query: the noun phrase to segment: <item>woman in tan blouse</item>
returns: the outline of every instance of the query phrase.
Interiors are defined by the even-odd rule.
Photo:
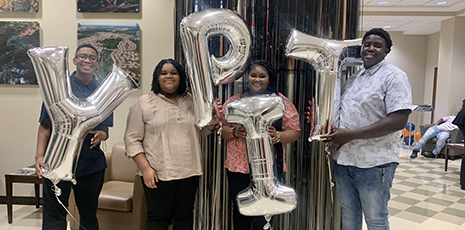
[[[159,230],[168,229],[168,225],[172,222],[174,229],[193,229],[193,214],[195,195],[199,183],[199,179],[202,173],[201,162],[200,136],[208,134],[213,130],[215,126],[210,126],[200,131],[195,122],[195,114],[193,97],[187,90],[187,78],[182,66],[172,59],[163,59],[156,67],[153,74],[152,88],[150,93],[142,96],[133,104],[128,115],[126,131],[124,138],[127,156],[132,158],[138,166],[138,174],[142,179],[147,202],[147,229],[154,229]]]

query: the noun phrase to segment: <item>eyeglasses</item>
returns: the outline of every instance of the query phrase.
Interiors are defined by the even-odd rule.
[[[83,54],[79,54],[75,56],[77,57],[75,58],[77,58],[82,61],[86,61],[84,60],[89,59],[89,61],[93,62],[97,62],[98,61],[98,57],[93,55],[87,56],[89,55]]]

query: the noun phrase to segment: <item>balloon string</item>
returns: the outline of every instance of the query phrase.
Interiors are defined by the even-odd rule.
[[[222,123],[220,120],[219,125],[219,127],[217,131],[217,134],[218,144],[221,145],[221,141],[222,127]]]
[[[54,193],[55,191],[55,195],[59,204],[65,209],[68,214],[79,226],[85,230],[89,230],[88,229],[81,225],[75,218],[68,209],[61,201],[59,198],[59,197],[61,194],[61,189],[57,186],[55,185],[58,183],[54,182],[53,181],[53,185],[51,189]]]
[[[334,203],[333,193],[334,183],[332,178],[332,174],[330,173],[332,173],[331,164],[330,160],[331,160],[330,154],[328,151],[326,155],[327,160],[329,175],[330,187],[331,197],[331,201],[333,205]]]
[[[265,215],[265,217],[264,215],[265,219],[267,222],[263,228],[265,230],[273,230],[273,229],[270,223],[271,217],[271,215]]]
[[[331,207],[331,212],[330,214],[332,219],[334,216],[334,185],[335,185],[332,178],[332,173],[331,160],[330,153],[328,150],[326,155],[327,161],[329,174],[330,186],[331,203],[332,209]]]
[[[220,146],[216,146],[216,150],[220,149],[221,147],[221,135],[222,123],[220,120],[220,127],[218,131],[219,139],[218,143],[219,145]],[[217,186],[215,186],[213,194],[213,202],[211,203],[215,204],[217,203],[217,199],[218,191],[219,190]],[[211,217],[216,217],[216,208],[213,208]],[[219,170],[216,174],[216,176],[215,180],[218,181],[219,175],[218,175]],[[213,230],[213,224],[216,222],[213,221],[211,226]],[[219,160],[218,156],[217,158],[216,156],[215,159]]]

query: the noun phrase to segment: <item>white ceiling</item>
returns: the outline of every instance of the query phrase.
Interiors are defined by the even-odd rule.
[[[377,27],[391,26],[391,28],[384,28],[388,31],[401,31],[405,34],[410,35],[428,35],[440,31],[441,21],[456,16],[465,16],[465,0],[442,0],[448,3],[441,5],[435,4],[441,0],[361,0],[360,19],[360,28],[364,31]],[[382,1],[387,2],[387,4],[377,4]]]

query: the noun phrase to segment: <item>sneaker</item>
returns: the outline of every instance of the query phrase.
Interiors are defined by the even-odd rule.
[[[425,152],[421,154],[423,155],[423,156],[427,158],[436,158],[436,155],[431,152]]]
[[[411,156],[410,154],[410,158],[416,158],[419,151],[415,150],[413,150]]]

